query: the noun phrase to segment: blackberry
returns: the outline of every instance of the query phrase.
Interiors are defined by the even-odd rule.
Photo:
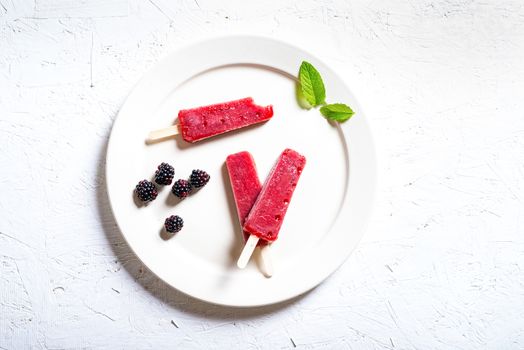
[[[158,166],[158,167],[155,173],[155,182],[160,185],[170,185],[172,182],[175,171],[173,167],[167,163],[163,162]]]
[[[210,179],[210,177],[205,171],[198,169],[194,170],[193,170],[189,180],[192,186],[196,188],[200,188],[206,185]]]
[[[184,222],[182,218],[176,215],[171,215],[171,216],[165,219],[164,228],[165,226],[166,231],[172,233],[176,233],[180,231],[183,227]]]
[[[136,186],[135,191],[139,199],[144,202],[148,202],[154,200],[157,196],[158,194],[156,186],[151,182],[146,180],[141,180]]]
[[[192,189],[193,189],[191,185],[188,181],[183,179],[178,179],[174,184],[172,188],[172,193],[176,196],[182,199],[187,197],[192,191]]]

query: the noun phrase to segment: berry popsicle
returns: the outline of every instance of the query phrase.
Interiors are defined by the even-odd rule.
[[[204,139],[265,121],[269,120],[273,115],[273,109],[271,105],[267,106],[262,106],[256,105],[251,97],[190,109],[180,110],[178,114],[178,120],[179,124],[164,129],[152,131],[145,142],[149,143],[172,136],[176,135],[180,133],[185,141],[193,143]]]
[[[306,163],[306,158],[294,150],[287,149],[282,152],[277,162],[271,171],[244,224],[244,231],[250,234],[245,246],[237,262],[238,267],[243,268],[245,267],[259,239],[271,242],[277,239],[281,227],[291,199],[303,169]]]
[[[262,187],[256,169],[256,165],[252,156],[248,151],[241,152],[229,155],[226,159],[226,165],[230,180],[232,191],[236,206],[239,222],[242,227],[258,196]],[[261,267],[265,275],[269,278],[272,274],[272,266],[269,254],[269,247],[266,243],[260,246],[261,251],[262,265]],[[245,242],[249,237],[249,233],[243,231]]]
[[[229,155],[226,159],[226,164],[234,197],[240,224],[243,228],[245,221],[259,194],[262,187],[257,172],[254,160],[251,154],[246,151],[241,152]],[[244,232],[244,238],[247,240],[249,233]]]

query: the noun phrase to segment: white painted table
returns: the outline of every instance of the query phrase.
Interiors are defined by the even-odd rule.
[[[524,8],[521,1],[323,1],[235,2],[146,0],[0,0],[0,349],[138,348],[143,349],[280,349],[284,348],[381,349],[524,349]],[[311,293],[284,305],[252,310],[237,310],[207,305],[187,297],[165,285],[144,268],[125,244],[109,210],[103,174],[105,149],[112,122],[124,98],[141,75],[175,47],[210,34],[255,33],[281,38],[309,48],[344,73],[366,110],[373,129],[379,157],[379,193],[371,225],[359,248],[339,271]]]

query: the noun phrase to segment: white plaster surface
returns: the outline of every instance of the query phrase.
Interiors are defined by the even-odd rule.
[[[445,349],[524,349],[524,3],[520,1],[424,0],[356,1],[249,1],[90,0],[0,0],[0,349],[293,349]],[[365,109],[374,133],[379,160],[379,187],[376,206],[369,229],[357,250],[338,272],[308,295],[283,305],[252,310],[231,309],[204,304],[171,289],[149,272],[126,245],[109,209],[103,174],[105,149],[112,123],[121,103],[142,74],[176,46],[208,36],[231,33],[257,33],[287,40],[310,49],[344,74]]]

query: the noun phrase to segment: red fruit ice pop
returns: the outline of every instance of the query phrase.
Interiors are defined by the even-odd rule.
[[[184,140],[188,142],[196,142],[214,136],[255,124],[269,120],[273,115],[273,109],[271,105],[267,106],[262,106],[256,105],[251,97],[191,109],[179,110],[178,117],[179,124],[163,129],[151,132],[148,137],[147,142],[152,142],[172,136],[181,133]]]
[[[241,152],[229,155],[226,159],[226,164],[231,184],[233,194],[235,201],[238,217],[241,226],[243,226],[247,217],[261,190],[262,186],[258,176],[254,160],[251,154],[246,151]],[[249,233],[244,232],[246,241],[249,236]]]
[[[241,152],[229,155],[226,159],[226,165],[236,206],[239,222],[242,227],[258,196],[262,187],[256,169],[256,165],[252,156],[248,151]],[[266,244],[261,245],[262,269],[265,275],[269,277],[272,275],[272,266],[269,254],[269,246]],[[243,231],[245,242],[249,237],[249,233]]]
[[[245,267],[259,239],[262,239],[269,242],[276,241],[294,191],[306,162],[306,158],[294,150],[286,149],[281,154],[276,164],[271,171],[246,220],[243,227],[245,232],[249,232],[250,236],[238,260],[237,265],[241,268]]]

